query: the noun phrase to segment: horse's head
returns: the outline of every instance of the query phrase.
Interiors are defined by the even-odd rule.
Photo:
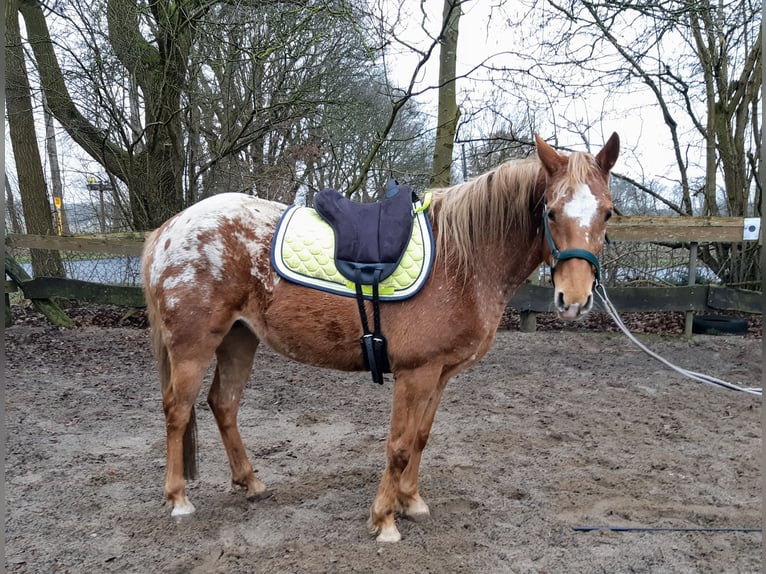
[[[592,290],[596,281],[600,279],[600,272],[597,256],[605,242],[606,224],[612,213],[613,207],[609,185],[609,176],[619,154],[619,136],[614,132],[602,149],[595,157],[584,153],[577,153],[567,156],[558,153],[538,136],[535,136],[538,156],[547,176],[544,197],[543,224],[545,261],[551,266],[554,286],[554,305],[560,316],[566,319],[576,319],[589,312],[593,304]]]

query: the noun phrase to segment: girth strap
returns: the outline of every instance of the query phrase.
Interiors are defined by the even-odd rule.
[[[371,372],[373,382],[379,384],[384,382],[383,374],[391,372],[387,352],[387,342],[381,330],[380,313],[379,285],[381,270],[375,269],[372,284],[372,297],[374,330],[370,332],[364,301],[364,296],[362,290],[362,271],[357,269],[357,277],[355,282],[359,312],[364,333],[360,340],[362,351],[366,366]]]

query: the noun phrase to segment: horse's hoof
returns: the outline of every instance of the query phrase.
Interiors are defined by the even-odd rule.
[[[431,517],[430,510],[429,512],[427,508],[425,511],[413,512],[407,512],[405,516],[410,520],[419,523],[430,521]]]
[[[246,488],[246,499],[249,501],[253,501],[262,500],[270,497],[271,493],[265,484],[253,476],[251,481],[246,484],[237,484],[236,482],[232,482],[232,487],[243,486]]]
[[[171,517],[178,517],[187,516],[193,514],[196,510],[192,503],[190,502],[184,496],[184,500],[174,503],[172,509],[171,513]]]
[[[404,512],[404,515],[409,519],[415,522],[422,522],[430,520],[431,516],[429,506],[419,497],[410,503]]]
[[[246,499],[251,502],[260,501],[268,499],[272,497],[273,492],[265,488],[260,491],[248,491],[246,495]]]
[[[386,543],[395,543],[401,541],[401,535],[395,525],[391,525],[380,528],[380,532],[376,539],[377,542]]]

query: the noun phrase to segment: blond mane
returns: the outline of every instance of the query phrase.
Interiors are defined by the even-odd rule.
[[[449,262],[455,264],[459,270],[466,274],[470,273],[472,256],[480,246],[503,241],[512,230],[522,238],[530,234],[531,224],[530,201],[535,188],[541,166],[540,161],[536,158],[509,161],[475,179],[446,188],[433,190],[432,219],[436,228],[437,256],[445,263]]]

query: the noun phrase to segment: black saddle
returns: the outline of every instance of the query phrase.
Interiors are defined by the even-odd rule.
[[[334,230],[335,242],[335,261],[338,271],[352,282],[368,285],[384,280],[395,271],[411,237],[413,224],[413,201],[417,200],[410,187],[390,180],[384,199],[377,203],[362,203],[350,200],[335,190],[327,188],[321,191],[314,198],[314,208]]]
[[[392,274],[398,265],[411,237],[414,217],[413,203],[418,199],[409,186],[399,184],[394,180],[389,180],[383,201],[376,203],[361,203],[350,200],[335,190],[327,188],[321,191],[314,197],[314,206],[319,215],[333,228],[335,240],[335,262],[337,270],[355,285],[357,301],[364,334],[360,341],[366,366],[371,371],[373,382],[383,384],[383,373],[391,372],[387,352],[387,342],[381,331],[379,304],[379,283]],[[372,299],[373,309],[374,331],[370,331],[364,304],[366,298]],[[364,293],[363,286],[371,286],[371,296]]]

